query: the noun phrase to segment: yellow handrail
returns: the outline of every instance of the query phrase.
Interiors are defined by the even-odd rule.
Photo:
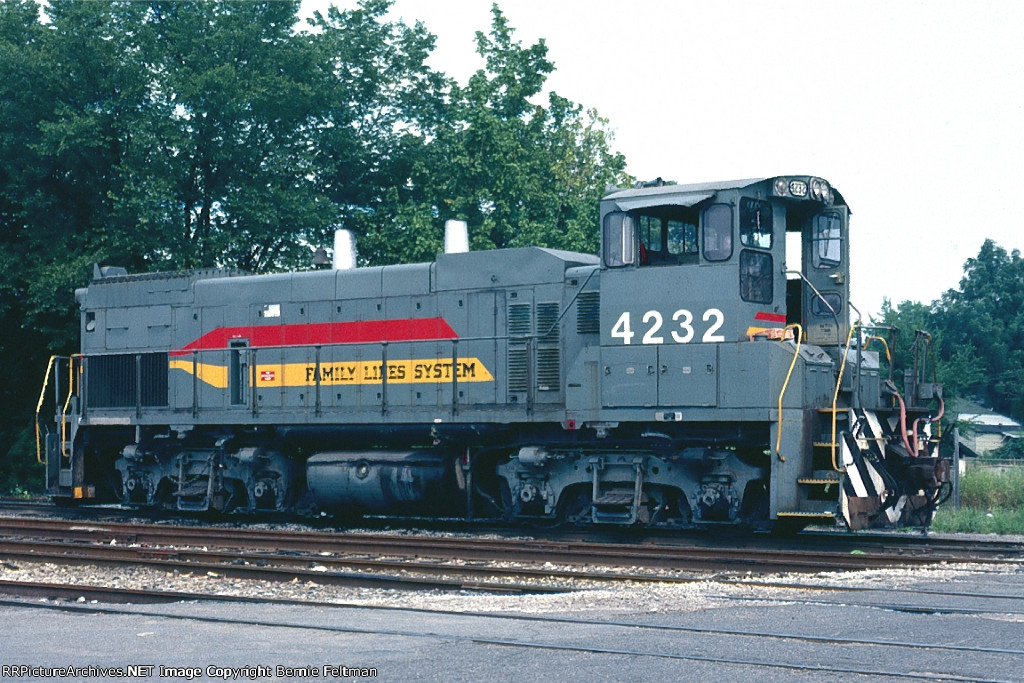
[[[74,354],[68,357],[69,364],[68,377],[68,394],[60,415],[61,427],[61,453],[63,457],[70,458],[70,453],[66,451],[65,446],[67,440],[66,436],[67,422],[65,418],[67,414],[74,392],[75,383],[74,368],[74,362],[76,357],[80,357],[80,354]]]
[[[783,410],[782,401],[785,393],[799,354],[801,346],[803,332],[800,324],[793,324],[785,326],[784,330],[791,329],[796,329],[796,344],[793,357],[788,371],[778,398],[778,420],[777,439],[775,449],[776,455],[780,461],[785,462],[785,457],[781,455],[780,451],[783,422],[782,415]]]
[[[851,346],[853,333],[857,327],[857,323],[851,323],[847,341],[837,380],[836,388],[834,393],[831,410],[832,414],[831,427],[831,457],[833,469],[838,472],[845,472],[845,467],[840,467],[837,461],[837,445],[836,434],[837,406],[838,396],[841,386],[846,363]]]
[[[884,347],[887,360],[891,365],[892,361],[892,358],[889,347],[884,337],[874,335],[868,336],[865,340],[865,349],[869,343],[874,340],[880,341]]]
[[[41,434],[39,418],[49,381],[51,372],[58,357],[54,355],[50,357],[44,377],[44,381],[40,393],[35,413],[35,432],[37,451],[37,460],[39,464],[46,464],[41,445]]]

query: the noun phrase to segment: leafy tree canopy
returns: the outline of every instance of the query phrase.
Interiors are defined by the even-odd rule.
[[[426,66],[435,40],[425,27],[388,19],[392,0],[365,0],[349,11],[332,7],[300,26],[298,1],[111,0],[107,2],[49,1],[43,9],[33,0],[0,1],[0,232],[0,350],[10,371],[0,392],[0,442],[21,448],[34,401],[25,388],[37,385],[50,352],[73,352],[79,327],[72,291],[88,282],[94,263],[121,265],[135,272],[223,266],[258,272],[308,267],[314,246],[329,244],[333,229],[344,226],[359,234],[362,261],[377,264],[431,260],[441,247],[445,219],[468,219],[474,248],[538,245],[592,251],[598,247],[597,202],[606,185],[623,179],[624,158],[611,150],[607,122],[591,111],[543,88],[553,68],[543,41],[523,48],[502,12],[494,5],[490,32],[476,35],[484,66],[463,85]],[[0,480],[7,459],[0,453]]]
[[[984,241],[977,256],[966,261],[959,288],[949,290],[929,306],[907,300],[894,309],[890,301],[885,301],[882,310],[872,322],[900,328],[901,334],[895,353],[902,354],[903,367],[913,366],[908,343],[912,343],[914,332],[919,329],[930,331],[934,337],[939,379],[944,385],[947,396],[968,398],[1019,420],[1024,419],[1024,263],[1018,250],[1008,252],[989,239]]]

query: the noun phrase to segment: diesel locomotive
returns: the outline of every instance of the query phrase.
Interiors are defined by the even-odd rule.
[[[948,462],[937,453],[943,393],[927,364],[929,336],[919,331],[914,366],[895,374],[885,335],[862,325],[850,300],[850,210],[841,194],[824,179],[808,175],[610,190],[600,203],[601,250],[599,256],[536,247],[480,251],[448,249],[431,263],[356,268],[343,234],[335,243],[335,268],[255,276],[226,270],[133,274],[116,267],[96,267],[93,280],[74,294],[81,309],[81,354],[55,360],[46,375],[56,402],[56,427],[44,439],[47,490],[54,499],[194,510],[418,515],[591,525],[800,527],[810,522],[843,523],[851,529],[928,524],[948,480]]]

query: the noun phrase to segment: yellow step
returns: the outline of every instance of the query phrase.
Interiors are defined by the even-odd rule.
[[[795,511],[777,512],[778,517],[800,518],[823,519],[835,519],[835,513],[831,512],[817,512]]]
[[[804,478],[798,478],[796,483],[806,485],[826,485],[839,484],[839,478],[820,478],[806,477]]]

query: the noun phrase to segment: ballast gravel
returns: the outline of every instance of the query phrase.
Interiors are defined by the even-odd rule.
[[[270,582],[226,577],[214,571],[195,573],[139,567],[72,566],[0,558],[0,580],[165,591],[358,605],[475,612],[563,613],[601,612],[606,615],[696,611],[726,606],[732,599],[776,601],[805,599],[806,595],[798,586],[840,586],[853,589],[872,588],[908,588],[915,585],[940,585],[954,582],[978,571],[1019,573],[1021,569],[1011,566],[1001,569],[964,565],[807,574],[693,577],[689,583],[605,582],[591,580],[569,581],[558,579],[566,590],[561,593],[501,595],[463,591],[412,591],[320,585],[313,581]],[[765,583],[793,585],[793,588],[761,585]]]

